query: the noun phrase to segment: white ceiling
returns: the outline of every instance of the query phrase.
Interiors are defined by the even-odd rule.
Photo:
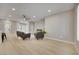
[[[0,19],[5,20],[3,19],[7,20],[5,19],[16,20],[23,20],[22,14],[23,16],[23,14],[31,18],[29,19],[31,20],[38,20],[52,14],[58,13],[64,11],[70,10],[70,9],[74,8],[74,4],[70,3],[56,3],[58,4],[54,3],[0,3]],[[14,11],[10,10],[13,8],[17,9]],[[53,10],[49,13],[48,12],[49,9]],[[13,16],[11,17],[9,17],[9,14]],[[33,18],[33,16],[36,16],[36,18]]]

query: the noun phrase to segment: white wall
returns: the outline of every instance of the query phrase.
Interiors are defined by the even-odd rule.
[[[10,32],[11,28],[10,30],[11,27],[10,24],[11,26],[10,21],[6,20],[0,20],[0,32],[6,32],[6,33]]]
[[[30,22],[29,25],[29,31],[30,33],[34,33],[35,25],[35,23],[34,22]]]
[[[74,41],[77,43],[78,42],[77,37],[77,22],[78,12],[77,11],[78,7],[77,9],[78,5],[77,3],[75,6],[75,13],[74,24]]]
[[[41,20],[35,22],[35,32],[37,29],[41,29],[44,30],[45,28],[45,19],[41,19]]]
[[[53,38],[57,38],[61,40],[70,41],[71,41],[71,42],[75,40],[73,39],[74,33],[74,25],[73,27],[74,23],[73,25],[74,21],[73,22],[74,18],[74,10],[69,10],[71,11],[67,11],[63,12],[50,16],[46,18],[45,19],[45,30],[46,30],[48,34],[47,33],[46,37]]]
[[[15,21],[11,21],[11,33],[15,33],[17,29],[17,22]]]
[[[76,4],[75,7],[75,14],[74,27],[74,38],[76,49],[79,55],[79,11],[78,4]]]
[[[4,22],[0,22],[0,32],[4,32]]]
[[[11,21],[11,31],[12,33],[16,33],[16,32],[18,29],[18,24],[19,26],[21,22],[21,24],[26,24],[26,27],[22,29],[26,29],[22,31],[24,32],[27,33],[29,32],[29,22],[23,22]],[[26,31],[27,32],[25,32],[25,31]]]
[[[8,31],[9,30],[9,33],[16,33],[18,24],[19,23],[21,22],[13,21],[7,21],[3,20],[5,21],[0,21],[0,32],[4,32],[8,33],[7,29]],[[29,23],[28,22],[24,23],[28,26],[26,26],[26,31],[30,32],[29,31]],[[10,28],[8,29],[6,25],[5,27],[5,25],[10,23],[10,27],[9,25]],[[28,27],[28,28],[27,29],[27,27]]]

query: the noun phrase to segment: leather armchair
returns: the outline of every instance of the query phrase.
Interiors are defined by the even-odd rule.
[[[36,39],[38,40],[39,39],[43,39],[44,37],[44,33],[42,32],[38,32],[34,34]]]
[[[27,33],[27,34],[23,32],[19,31],[16,32],[17,36],[17,37],[21,37],[23,40],[27,38],[29,38],[30,40],[31,33]]]

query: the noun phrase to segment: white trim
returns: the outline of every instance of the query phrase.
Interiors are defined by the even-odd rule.
[[[64,42],[70,44],[72,44],[76,50],[76,51],[79,55],[79,50],[75,42],[71,42],[62,40],[56,38],[52,38],[46,37],[45,38],[58,41]]]
[[[77,46],[75,42],[74,44],[74,48],[75,47],[77,53],[79,54],[79,51]]]
[[[75,45],[74,44],[74,42],[68,42],[70,41],[61,40],[56,38],[52,38],[46,37],[45,38],[53,40],[59,41],[71,44]]]

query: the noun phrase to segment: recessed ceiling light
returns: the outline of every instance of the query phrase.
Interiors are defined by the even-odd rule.
[[[33,16],[33,18],[36,18],[36,16]]]
[[[51,12],[51,10],[48,10],[48,12]]]
[[[12,8],[13,11],[15,11],[15,8]]]

